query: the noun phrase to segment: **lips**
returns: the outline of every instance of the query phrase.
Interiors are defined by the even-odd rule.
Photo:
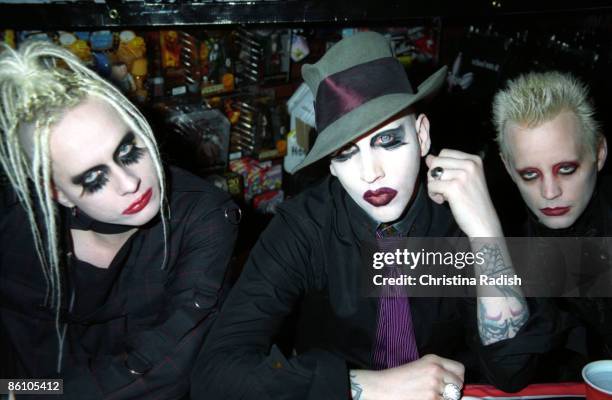
[[[152,196],[152,188],[149,188],[141,197],[131,204],[128,208],[124,210],[122,214],[126,215],[130,215],[135,214],[139,212],[147,206]]]
[[[378,189],[374,191],[369,190],[365,192],[363,196],[364,200],[376,207],[384,206],[391,202],[395,197],[397,195],[397,191],[390,188],[384,187]]]
[[[552,208],[543,208],[539,210],[545,215],[550,216],[561,216],[567,214],[570,210],[571,207],[556,207]]]

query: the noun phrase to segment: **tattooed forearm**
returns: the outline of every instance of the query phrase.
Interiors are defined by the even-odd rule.
[[[361,397],[363,390],[361,386],[356,380],[356,375],[350,372],[350,376],[351,394],[353,400],[359,400]]]
[[[477,301],[478,329],[482,343],[486,345],[514,337],[529,318],[529,311],[528,306],[519,288],[512,286],[497,285],[486,288],[486,295],[480,293]],[[514,269],[510,263],[508,254],[497,244],[486,244],[479,249],[485,261],[480,267],[480,273],[493,278],[513,273]]]
[[[497,298],[479,298],[478,303],[478,327],[479,335],[483,344],[488,345],[506,339],[514,337],[529,317],[529,313],[526,301],[522,298],[509,299],[513,304],[509,305],[509,311],[507,316],[505,311],[499,311],[497,314],[491,315],[491,308],[498,309],[502,307],[487,306],[487,302],[494,302]],[[504,299],[508,302],[508,298]]]
[[[483,255],[484,262],[481,267],[481,272],[491,277],[499,276],[503,272],[507,272],[512,270],[512,266],[505,262],[504,256],[502,251],[498,245],[489,245],[484,245],[484,246],[477,251]]]

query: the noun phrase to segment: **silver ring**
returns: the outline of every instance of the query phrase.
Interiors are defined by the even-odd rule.
[[[453,383],[447,383],[444,388],[442,395],[442,396],[444,400],[459,400],[461,397],[461,392],[460,387]]]
[[[431,177],[435,180],[440,180],[444,172],[444,170],[443,168],[438,166],[438,167],[433,168],[430,172]]]

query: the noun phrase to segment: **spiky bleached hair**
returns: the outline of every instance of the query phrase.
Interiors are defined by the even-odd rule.
[[[496,139],[503,157],[508,160],[511,156],[506,137],[506,131],[509,125],[516,125],[533,128],[553,119],[562,112],[571,111],[576,117],[581,129],[580,141],[585,149],[595,156],[602,136],[597,122],[594,117],[595,111],[589,99],[588,87],[571,74],[554,71],[549,72],[533,72],[522,75],[508,82],[507,86],[495,95],[493,103],[493,120],[496,130]]]
[[[0,162],[27,215],[35,243],[35,250],[41,263],[42,271],[47,287],[45,302],[56,309],[56,325],[61,354],[64,334],[59,323],[59,312],[61,304],[60,249],[57,215],[57,205],[53,197],[51,162],[49,154],[49,139],[51,128],[65,112],[90,97],[99,98],[113,107],[142,141],[150,153],[161,186],[160,206],[164,235],[165,258],[162,267],[166,264],[168,229],[167,219],[164,212],[166,203],[165,180],[159,153],[152,129],[138,109],[117,89],[81,63],[77,57],[68,51],[49,42],[33,41],[24,43],[17,51],[8,47],[0,48]],[[61,369],[61,356],[58,360],[58,370]]]

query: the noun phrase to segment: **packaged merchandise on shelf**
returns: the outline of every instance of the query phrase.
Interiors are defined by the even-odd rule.
[[[233,91],[235,88],[235,78],[232,46],[229,38],[229,34],[222,34],[211,32],[206,38],[200,41],[198,56],[200,68],[201,82],[201,92],[202,96],[210,96]]]
[[[188,94],[188,83],[186,77],[185,58],[181,55],[187,50],[183,48],[183,43],[180,39],[181,35],[179,31],[173,30],[163,30],[159,32],[159,51],[156,48],[154,56],[160,58],[154,61],[160,64],[160,73],[157,75],[162,77],[163,81],[164,95],[171,96],[178,96]],[[156,79],[155,84],[158,84],[159,79]]]
[[[146,45],[143,37],[137,35],[132,31],[126,30],[119,33],[119,44],[115,53],[117,61],[125,63],[131,71],[134,61],[141,58],[146,57]]]
[[[16,46],[15,35],[15,31],[11,29],[3,29],[5,30],[0,30],[0,43],[4,43],[6,45],[11,48],[15,48]]]
[[[296,119],[298,119],[311,126],[311,127],[315,127],[314,97],[306,84],[302,83],[287,102],[287,108],[291,118],[290,123],[290,129],[295,131],[296,125]]]
[[[223,113],[217,109],[209,109],[199,104],[173,106],[166,109],[166,121],[171,131],[184,144],[183,149],[185,153],[192,153],[185,157],[194,157],[195,168],[200,172],[225,170],[228,158],[230,123]]]
[[[206,179],[211,182],[217,187],[221,189],[229,194],[235,199],[239,201],[243,200],[243,195],[242,176],[236,173],[232,172],[227,172],[222,175],[215,174],[207,176]]]
[[[305,158],[308,150],[300,145],[297,139],[297,134],[295,130],[291,131],[287,135],[287,147],[285,156],[283,162],[283,168],[287,171],[292,171],[294,167],[301,163]]]
[[[180,68],[180,44],[178,38],[178,32],[174,30],[168,30],[160,32],[161,60],[162,67],[166,69],[171,68]]]
[[[265,192],[254,197],[252,203],[253,207],[255,211],[267,214],[276,214],[276,207],[284,201],[284,194],[283,190],[275,190],[271,191]]]
[[[299,34],[294,34],[292,37],[291,49],[290,53],[292,62],[300,62],[310,54],[310,50],[307,41],[305,37]]]
[[[79,58],[86,65],[93,67],[93,61],[94,61],[89,43],[89,34],[83,31],[79,36],[75,33],[67,32],[60,32],[59,37],[59,42],[61,45],[69,50]]]
[[[229,171],[224,174],[224,177],[226,181],[227,187],[227,191],[232,197],[237,198],[243,198],[243,183],[241,175],[234,172]]]
[[[110,78],[112,71],[112,65],[113,61],[110,52],[112,51],[114,44],[114,38],[112,32],[108,30],[93,31],[89,37],[89,39],[92,51],[92,55],[94,60],[94,69],[102,76],[106,78]]]
[[[86,64],[100,75],[108,79],[129,97],[142,104],[148,99],[148,57],[146,44],[144,38],[133,31],[129,30],[118,32],[113,32],[109,30],[98,30],[96,31],[63,31],[53,32],[31,31],[19,31],[18,36],[18,42],[29,40],[45,40],[52,41],[68,49]]]
[[[270,161],[259,161],[249,157],[244,157],[240,159],[231,161],[229,167],[231,171],[242,175],[244,187],[244,197],[246,201],[250,201],[255,196],[264,192],[274,190],[279,190],[282,185],[282,170],[280,164],[274,164]]]
[[[17,38],[17,45],[22,42],[28,40],[54,41],[54,36],[57,36],[52,32],[48,32],[37,30],[25,30],[23,31],[18,31],[16,36]]]

